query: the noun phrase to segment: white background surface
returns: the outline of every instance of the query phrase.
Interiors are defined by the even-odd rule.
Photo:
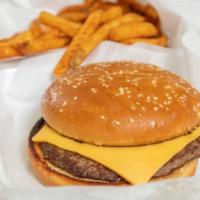
[[[64,50],[60,49],[48,53],[27,58],[4,62],[0,62],[0,170],[0,199],[73,199],[151,199],[190,199],[198,199],[200,195],[199,190],[199,174],[197,173],[196,177],[182,181],[172,181],[150,184],[135,187],[117,188],[89,187],[82,188],[78,187],[56,188],[47,189],[40,185],[33,175],[29,167],[27,152],[27,140],[29,131],[35,122],[40,116],[40,99],[44,91],[53,79],[51,75],[51,72]],[[175,72],[187,79],[196,87],[200,90],[200,82],[199,77],[200,71],[199,67],[200,63],[200,37],[199,33],[200,29],[200,1],[196,0],[150,0],[160,11],[165,31],[170,35],[172,48],[167,49],[141,44],[134,45],[129,47],[115,43],[107,42],[102,43],[88,58],[85,63],[102,61],[119,60],[125,59],[151,63],[156,64]],[[0,37],[4,37],[26,28],[29,23],[37,14],[40,10],[47,9],[53,12],[64,5],[79,1],[77,0],[68,1],[60,0],[23,0],[19,1],[15,0],[0,0]]]

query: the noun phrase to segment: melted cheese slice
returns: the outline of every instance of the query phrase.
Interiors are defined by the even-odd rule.
[[[101,147],[89,144],[84,143],[80,143],[72,139],[67,138],[60,135],[46,125],[31,139],[35,142],[46,142],[57,146],[63,149],[78,153],[82,155],[100,163],[118,174],[126,180],[132,184],[138,184],[148,182],[157,171],[168,161],[175,155],[179,152],[188,144],[200,136],[200,128],[197,129],[190,134],[183,136],[177,138],[172,140],[156,144],[144,146],[134,147]]]

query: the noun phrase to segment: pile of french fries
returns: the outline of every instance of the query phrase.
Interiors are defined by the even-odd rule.
[[[115,41],[129,45],[139,42],[143,42],[161,46],[167,46],[168,38],[162,32],[160,28],[160,20],[157,12],[154,7],[149,4],[145,5],[140,3],[139,0],[119,0],[114,3],[101,0],[86,0],[81,4],[73,5],[64,8],[55,15],[51,13],[44,11],[41,12],[38,18],[32,21],[28,29],[9,38],[0,40],[0,60],[16,57],[30,55],[47,51],[53,49],[69,46],[54,70],[54,76],[61,76],[69,68],[74,68],[80,65],[84,60],[93,50],[98,44],[105,40]]]

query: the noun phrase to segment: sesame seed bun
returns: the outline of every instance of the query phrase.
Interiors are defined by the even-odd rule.
[[[151,65],[128,62],[115,62],[111,63],[101,63],[88,65],[78,69],[70,70],[61,78],[55,81],[48,89],[43,97],[42,104],[42,114],[47,124],[61,134],[74,139],[88,143],[107,146],[129,146],[146,145],[169,140],[188,133],[200,123],[200,95],[198,91],[193,88],[183,79],[170,72]]]
[[[94,185],[113,185],[118,186],[129,185],[125,183],[116,184],[112,183],[100,182],[96,180],[95,181],[89,180],[82,180],[72,176],[73,175],[67,174],[68,175],[62,173],[64,172],[60,169],[55,167],[56,166],[49,165],[48,161],[44,160],[43,156],[37,144],[35,144],[31,147],[29,147],[29,155],[31,163],[32,168],[34,172],[38,179],[43,184],[47,186],[56,186],[77,185]],[[190,161],[185,164],[180,168],[178,168],[167,175],[159,178],[154,178],[149,181],[155,181],[169,179],[173,179],[181,177],[187,177],[192,176],[195,174],[197,163],[197,159],[193,159],[195,160]]]

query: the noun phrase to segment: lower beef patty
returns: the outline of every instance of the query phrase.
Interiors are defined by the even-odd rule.
[[[79,154],[61,149],[52,144],[44,143],[40,143],[40,147],[44,155],[45,160],[46,159],[55,166],[60,168],[76,177],[90,179],[99,180],[118,183],[119,182],[126,182],[121,177],[114,172],[97,162],[87,158]],[[167,175],[174,170],[182,166],[187,162],[200,156],[200,137],[185,147],[182,151],[177,154],[164,165],[153,177],[155,178]]]
[[[71,174],[76,177],[89,179],[98,180],[115,183],[127,182],[117,174],[106,167],[97,162],[83,156],[79,154],[62,149],[54,145],[47,143],[39,143],[40,147],[45,159],[55,166]],[[152,178],[156,178],[167,175],[176,169],[182,166],[189,161],[194,159],[200,156],[200,137],[194,141],[189,144],[181,151],[173,157],[159,170],[157,172]],[[31,139],[42,127],[45,123],[43,119],[40,119],[33,128],[30,134],[29,140],[31,147],[33,144]]]

